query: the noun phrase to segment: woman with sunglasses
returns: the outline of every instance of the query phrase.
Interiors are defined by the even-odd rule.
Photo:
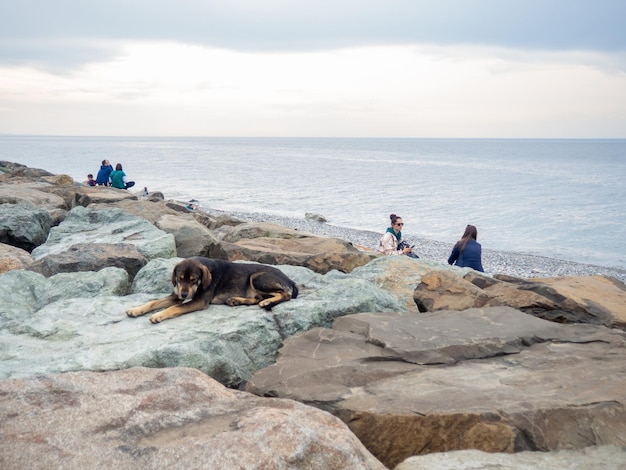
[[[377,251],[378,251],[386,255],[410,255],[412,252],[412,247],[402,243],[403,247],[400,247],[402,236],[401,231],[404,224],[401,217],[394,214],[390,215],[391,224],[381,238],[378,245]]]

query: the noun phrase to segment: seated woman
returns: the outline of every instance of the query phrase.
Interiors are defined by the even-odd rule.
[[[480,272],[484,271],[481,260],[481,246],[477,241],[477,227],[468,224],[461,239],[456,242],[448,259],[448,264],[452,265],[453,263],[457,266],[462,267],[468,267]]]
[[[377,251],[378,251],[386,255],[412,255],[412,257],[418,257],[412,253],[412,248],[404,243],[400,246],[402,237],[401,230],[403,226],[402,218],[394,214],[390,215],[391,224],[381,238],[378,245]]]
[[[110,173],[111,186],[115,188],[122,189],[127,189],[135,185],[135,181],[128,181],[127,177],[120,163],[117,163],[114,171]]]

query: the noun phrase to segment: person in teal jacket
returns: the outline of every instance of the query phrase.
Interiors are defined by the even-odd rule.
[[[122,189],[128,189],[136,184],[134,181],[129,181],[125,173],[121,164],[117,163],[114,171],[110,173],[111,186],[115,188]]]
[[[469,267],[477,271],[483,272],[484,271],[481,260],[481,246],[477,241],[477,227],[468,224],[461,239],[456,242],[448,259],[448,264],[452,265],[453,264],[460,267]]]

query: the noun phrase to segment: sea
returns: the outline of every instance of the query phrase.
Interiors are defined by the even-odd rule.
[[[460,238],[467,224],[476,225],[483,249],[522,253],[622,269],[626,269],[626,139],[433,139],[367,138],[86,137],[14,136],[0,136],[0,159],[71,176],[83,183],[89,173],[96,175],[103,159],[122,164],[125,172],[137,185],[131,191],[161,191],[167,199],[185,201],[196,200],[200,208],[231,212],[260,213],[302,220],[307,213],[322,215],[331,225],[384,233],[392,212],[404,218],[403,236],[453,243]]]

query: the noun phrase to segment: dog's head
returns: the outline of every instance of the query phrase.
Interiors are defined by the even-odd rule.
[[[188,259],[177,264],[174,268],[172,275],[172,282],[174,286],[174,294],[182,301],[194,299],[198,291],[206,291],[210,285],[212,277],[209,269],[204,265],[196,260]]]

